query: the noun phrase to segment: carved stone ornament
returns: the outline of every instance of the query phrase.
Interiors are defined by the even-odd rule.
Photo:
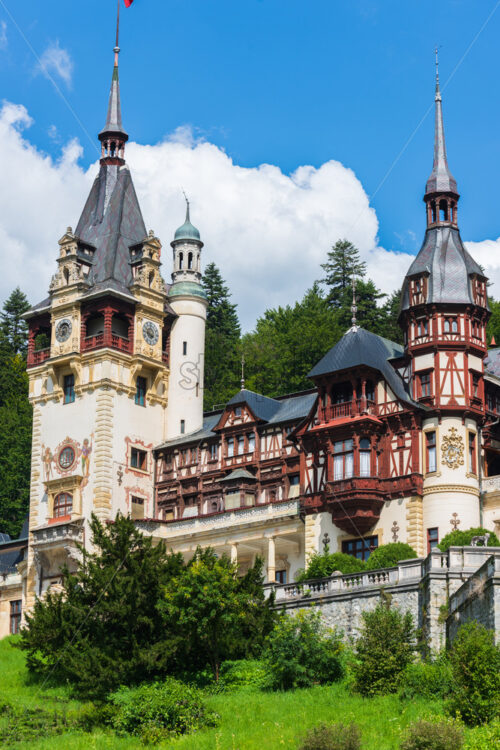
[[[62,343],[68,340],[71,334],[72,328],[72,324],[70,318],[64,318],[57,323],[56,330],[56,338],[58,342]]]
[[[459,435],[456,428],[452,427],[449,431],[448,435],[444,436],[442,443],[442,464],[447,466],[452,469],[456,469],[464,464],[464,444],[462,436]]]

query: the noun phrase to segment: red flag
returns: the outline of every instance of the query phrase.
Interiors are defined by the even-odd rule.
[[[134,0],[124,0],[125,4],[125,5],[127,8],[131,6]]]

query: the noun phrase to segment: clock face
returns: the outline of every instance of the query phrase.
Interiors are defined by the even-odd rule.
[[[71,334],[72,328],[72,324],[70,320],[66,318],[61,320],[57,323],[56,330],[56,339],[61,343],[62,343],[68,340]]]
[[[143,337],[147,344],[152,346],[156,344],[158,340],[159,336],[159,331],[158,326],[154,323],[150,321],[146,321],[143,325],[142,331],[143,333]]]
[[[75,452],[72,446],[67,446],[60,451],[58,459],[59,465],[61,469],[66,470],[71,467],[75,460]]]

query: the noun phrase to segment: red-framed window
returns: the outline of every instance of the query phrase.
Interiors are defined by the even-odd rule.
[[[334,455],[333,459],[334,467],[334,481],[352,477],[354,474],[354,464],[353,439],[346,439],[348,440],[336,441],[333,446],[333,451]]]
[[[429,372],[418,373],[418,397],[431,397],[431,373]]]
[[[421,318],[416,321],[417,338],[423,337],[428,335],[428,318]]]
[[[71,514],[73,506],[73,498],[71,494],[65,492],[61,492],[54,498],[53,513],[53,518],[59,518],[67,516]]]
[[[367,560],[372,552],[378,547],[378,536],[373,536],[342,541],[342,552],[353,556],[362,560]]]
[[[436,548],[439,542],[439,530],[437,527],[427,528],[427,552],[430,553],[432,549]]]
[[[429,473],[437,471],[437,461],[436,438],[436,431],[426,431],[425,434],[426,460],[426,472]]]
[[[471,373],[471,388],[472,396],[476,398],[480,397],[480,375],[477,373],[472,372],[474,373]]]
[[[10,634],[18,634],[20,631],[22,612],[22,600],[11,600],[10,603]]]
[[[449,317],[445,317],[443,323],[443,333],[458,333],[459,331],[458,319],[454,316]]]
[[[360,469],[360,473],[359,471],[361,477],[368,477],[372,475],[371,466],[371,446],[369,438],[361,438],[359,445],[360,446],[359,453]]]
[[[477,463],[476,440],[476,433],[470,432],[468,434],[469,465],[469,471],[474,474],[477,474]]]
[[[147,471],[147,452],[143,450],[136,448],[132,447],[130,455],[130,467],[136,469],[143,471]]]

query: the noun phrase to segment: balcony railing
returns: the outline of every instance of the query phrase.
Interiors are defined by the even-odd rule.
[[[50,357],[50,347],[38,350],[29,353],[27,360],[27,366],[32,367],[38,365],[42,363]]]
[[[130,339],[112,333],[108,344],[106,342],[104,333],[100,333],[92,336],[88,336],[83,339],[82,351],[87,351],[100,348],[108,347],[131,353],[132,349],[132,345]]]
[[[496,491],[500,490],[500,475],[493,475],[495,476],[483,477],[482,482],[482,487],[483,491],[488,492]]]
[[[318,416],[321,423],[328,422],[344,418],[358,416],[364,414],[377,415],[377,406],[373,400],[360,398],[356,400],[348,401],[319,408]]]

